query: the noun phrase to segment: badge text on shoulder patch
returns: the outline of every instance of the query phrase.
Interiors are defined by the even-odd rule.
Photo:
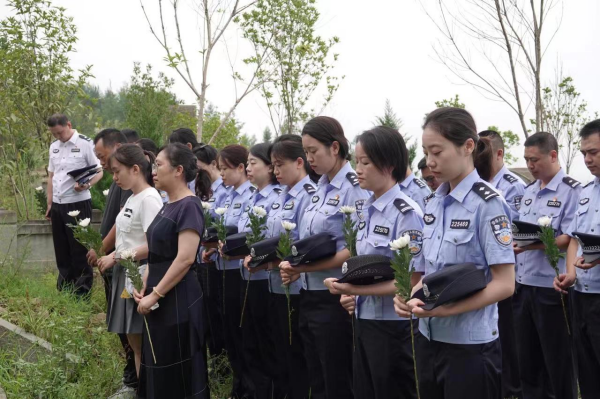
[[[417,256],[422,252],[423,235],[422,231],[413,229],[411,230],[407,230],[401,233],[401,236],[408,234],[410,238],[409,244],[409,248],[412,256]]]
[[[518,195],[513,198],[513,204],[514,204],[516,209],[519,210],[521,205],[522,197],[524,196],[520,195]]]
[[[470,220],[461,220],[453,219],[452,221],[451,219],[450,228],[453,229],[468,229],[470,225]]]
[[[421,180],[417,178],[414,178],[413,181],[419,188],[424,188],[426,187],[426,183],[425,183]]]
[[[491,228],[495,238],[498,243],[504,246],[510,246],[512,243],[512,230],[510,221],[506,215],[500,215],[491,219],[490,222]]]
[[[387,227],[376,225],[374,228],[373,233],[387,236],[389,233],[389,228]]]

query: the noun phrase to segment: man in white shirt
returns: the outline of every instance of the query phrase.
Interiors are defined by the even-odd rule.
[[[72,211],[79,211],[78,220],[92,217],[91,195],[89,189],[102,178],[102,171],[94,176],[87,184],[79,185],[67,172],[90,166],[101,165],[95,154],[92,140],[73,129],[66,115],[54,114],[48,118],[47,124],[52,135],[57,139],[51,144],[49,152],[49,173],[46,218],[52,222],[52,229],[56,261],[59,274],[57,284],[57,289],[61,290],[66,287],[71,287],[77,296],[86,297],[91,289],[93,280],[92,269],[88,264],[86,258],[87,249],[76,241],[71,230],[66,224],[76,224],[75,219],[67,214]]]

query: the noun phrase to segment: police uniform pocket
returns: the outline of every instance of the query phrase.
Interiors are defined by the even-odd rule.
[[[132,215],[130,213],[126,213],[119,216],[118,225],[119,230],[124,233],[128,233],[131,232],[132,219]]]
[[[69,152],[69,154],[66,158],[66,162],[69,166],[70,167],[74,169],[77,168],[84,167],[86,162],[81,150],[78,152]]]
[[[443,244],[441,250],[441,254],[443,257],[445,263],[450,264],[462,263],[464,258],[474,255],[469,253],[469,243],[473,240],[474,232],[466,230],[464,231],[447,231],[443,239]]]
[[[368,237],[366,237],[367,246],[368,250],[367,250],[369,254],[374,254],[387,255],[389,252],[389,242],[392,240],[388,237],[382,236],[377,236],[376,234],[370,233]]]

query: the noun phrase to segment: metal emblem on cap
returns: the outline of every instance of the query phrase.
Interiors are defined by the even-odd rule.
[[[423,291],[426,298],[429,298],[430,294],[430,292],[427,285],[425,284],[423,284]]]
[[[297,248],[294,246],[292,246],[291,251],[292,251],[292,255],[295,256],[299,255],[298,254]]]
[[[250,254],[252,258],[253,256],[253,259],[256,255],[255,254],[255,248],[251,248]]]
[[[347,262],[344,262],[342,266],[342,273],[345,274],[347,273],[348,269],[348,267]]]

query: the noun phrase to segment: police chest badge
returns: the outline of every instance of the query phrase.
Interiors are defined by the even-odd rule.
[[[291,251],[293,257],[298,256],[298,252],[296,247],[294,246],[292,246]]]
[[[532,199],[528,199],[524,201],[524,203],[527,207],[528,206],[532,203]]]
[[[253,259],[256,255],[255,252],[255,248],[251,248],[250,255]]]
[[[319,196],[316,195],[312,197],[312,203],[317,203],[319,200],[320,199]]]
[[[347,262],[344,262],[342,266],[342,273],[345,274],[348,272],[348,267]]]
[[[500,215],[490,220],[490,224],[495,238],[498,243],[504,246],[510,246],[512,242],[512,227],[510,221],[506,215]]]
[[[421,231],[417,230],[407,230],[400,235],[403,236],[408,233],[410,239],[409,244],[410,253],[413,257],[417,256],[421,253],[423,240],[423,235]]]
[[[431,297],[429,296],[431,295],[427,285],[424,282],[423,287],[423,292],[425,297],[427,298]]]
[[[294,207],[294,201],[290,201],[292,202],[287,203],[284,207],[283,209],[286,210],[292,210]]]
[[[367,222],[363,221],[359,223],[358,228],[359,230],[363,230],[366,224],[366,223]]]
[[[425,224],[430,225],[434,222],[436,218],[431,214],[425,214],[423,218]]]
[[[276,202],[272,204],[271,208],[274,210],[278,209],[279,208],[281,204],[277,202]]]
[[[589,202],[589,198],[583,198],[585,199],[581,199],[579,202],[580,205],[584,205],[588,203]]]

